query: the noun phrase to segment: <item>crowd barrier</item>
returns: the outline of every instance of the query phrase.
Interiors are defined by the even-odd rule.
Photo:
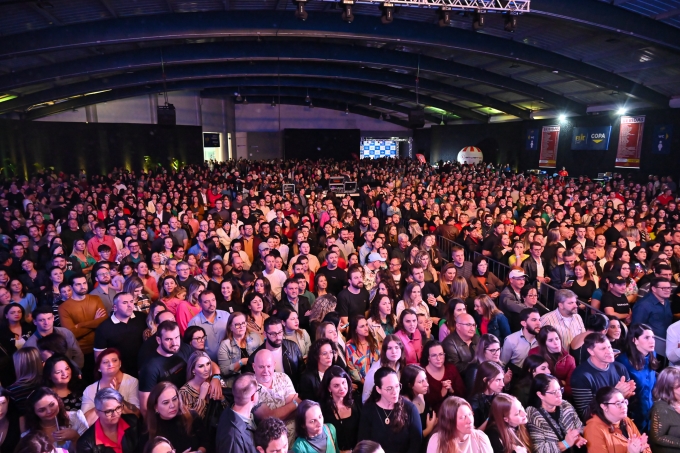
[[[473,262],[482,253],[469,251],[462,245],[441,236],[436,236],[437,242],[444,261],[448,263],[452,257],[452,252],[454,247],[462,247],[464,251],[466,261]],[[541,283],[539,287],[539,304],[551,311],[557,308],[554,298],[555,293],[558,289],[551,285],[546,283]],[[510,271],[510,267],[487,256],[485,258],[488,264],[488,270],[498,277],[502,281],[506,282]],[[603,312],[584,301],[579,300],[579,311],[583,319],[586,329],[589,328],[589,323],[591,315],[596,314],[604,314]],[[661,361],[663,366],[667,365],[666,352],[666,340],[655,335],[655,350]]]

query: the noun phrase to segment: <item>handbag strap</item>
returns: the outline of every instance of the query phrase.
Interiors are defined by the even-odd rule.
[[[328,435],[330,438],[333,445],[333,447],[335,451],[335,453],[339,453],[339,450],[338,450],[332,435],[332,433],[329,427],[328,426],[324,426],[324,430],[325,428],[328,432]]]
[[[555,427],[551,416],[545,412],[543,408],[538,408],[539,412],[546,421],[554,433],[557,437],[558,441],[565,438],[566,434],[562,432],[562,428],[558,425],[560,433]]]

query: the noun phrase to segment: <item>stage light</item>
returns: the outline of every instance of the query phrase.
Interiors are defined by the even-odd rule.
[[[504,27],[505,31],[513,33],[515,32],[517,24],[517,15],[507,14],[505,15],[504,16]]]
[[[242,101],[242,97],[238,91],[236,94],[236,100],[237,102],[241,102]]]
[[[369,98],[369,106],[372,106],[372,98]]]
[[[568,117],[564,114],[560,114],[558,117],[558,121],[561,123],[566,122],[567,118]]]
[[[306,95],[305,100],[306,103],[310,103],[311,101],[311,99],[308,92],[308,88],[307,87],[307,91]]]
[[[394,7],[390,4],[385,3],[381,8],[382,10],[382,14],[381,21],[383,24],[387,24],[392,23],[392,22],[394,18]]]
[[[441,118],[440,126],[444,126],[445,124],[443,114]]]
[[[246,96],[243,100],[243,105],[247,105],[248,103],[247,98]]]
[[[295,17],[303,21],[304,21],[308,18],[308,14],[305,10],[305,6],[306,0],[298,0],[294,3],[296,3],[296,8]]]
[[[476,12],[473,17],[473,29],[476,31],[480,30],[484,27],[485,19],[485,14],[482,12]]]
[[[271,107],[275,107],[276,105],[275,99],[273,98],[272,100]]]
[[[450,26],[451,21],[450,16],[451,18],[451,10],[442,8],[439,12],[439,18],[438,25],[441,27],[446,27]]]
[[[625,108],[626,107],[621,107],[617,110],[617,114],[620,116],[625,115],[627,112]]]
[[[348,115],[349,113],[348,105],[347,107],[346,105],[345,115]]]
[[[348,23],[352,23],[354,19],[353,10],[353,3],[343,3],[343,8],[342,19]]]

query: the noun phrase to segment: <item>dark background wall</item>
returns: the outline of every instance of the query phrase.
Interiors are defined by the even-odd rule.
[[[35,163],[42,167],[53,167],[57,170],[73,173],[84,167],[90,174],[105,173],[110,172],[113,167],[124,167],[136,170],[142,169],[144,164],[144,156],[150,156],[152,160],[168,168],[169,160],[173,158],[189,163],[203,162],[202,131],[201,126],[181,126],[167,127],[154,125],[136,124],[31,122],[7,120],[0,120],[0,161],[3,167],[7,166],[7,159],[17,166],[17,174],[21,176],[36,169]]]
[[[359,129],[284,129],[284,157],[287,159],[306,159],[333,158],[337,160],[349,160],[353,158],[352,154],[359,155],[361,132]]]
[[[484,152],[484,161],[497,164],[509,162],[513,168],[524,170],[538,167],[539,151],[529,151],[525,149],[525,137],[527,129],[559,124],[556,119],[518,122],[472,125],[433,126],[429,131],[425,129],[417,132],[414,136],[417,141],[413,149],[430,151],[429,159],[432,163],[441,160],[455,160],[460,149],[466,146],[477,146]],[[600,172],[613,171],[618,144],[619,126],[618,116],[611,115],[606,114],[569,118],[561,125],[557,162],[557,168],[565,167],[573,175],[587,175],[594,177]],[[676,109],[633,112],[629,115],[646,115],[643,139],[640,174],[657,174],[677,176],[679,170],[680,152],[680,111]],[[571,151],[572,128],[577,127],[591,127],[612,125],[612,130],[608,149],[604,151]],[[662,124],[673,124],[671,154],[654,154],[653,132],[655,126]]]

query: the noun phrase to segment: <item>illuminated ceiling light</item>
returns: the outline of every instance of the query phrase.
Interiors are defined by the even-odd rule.
[[[236,98],[235,98],[237,102],[241,102],[243,98],[242,97],[240,93],[240,92],[237,91],[235,94],[236,96]]]
[[[474,14],[473,19],[473,29],[476,31],[480,30],[484,27],[485,19],[485,13],[480,11],[479,11]]]
[[[343,11],[342,16],[341,16],[343,20],[349,23],[352,23],[354,19],[353,10],[353,2],[343,2]]]
[[[303,21],[304,21],[308,18],[308,14],[305,10],[305,6],[306,0],[298,0],[294,3],[296,3],[296,8],[295,17]]]
[[[308,88],[307,90],[307,93],[305,98],[305,102],[308,103],[312,102],[311,101],[311,99],[308,92]]]
[[[313,103],[310,101],[309,106],[310,109],[313,109],[314,107]]]
[[[625,115],[627,111],[626,111],[625,107],[621,107],[617,110],[617,114],[620,116]]]
[[[388,24],[393,22],[394,16],[394,8],[391,4],[387,3],[384,3],[381,7],[382,11],[381,22],[384,24]]]
[[[442,115],[441,119],[440,126],[444,126],[445,124],[444,120],[444,116]]]
[[[9,101],[18,97],[16,95],[6,94],[2,94],[4,95],[0,95],[0,103],[3,102]]]
[[[441,8],[439,12],[439,18],[438,25],[441,27],[446,27],[450,26],[451,20],[451,10],[449,9]]]
[[[517,25],[517,15],[507,14],[505,15],[504,16],[504,30],[508,32],[514,33],[516,29]]]
[[[567,116],[564,114],[560,114],[558,117],[558,121],[562,123],[567,121]]]

